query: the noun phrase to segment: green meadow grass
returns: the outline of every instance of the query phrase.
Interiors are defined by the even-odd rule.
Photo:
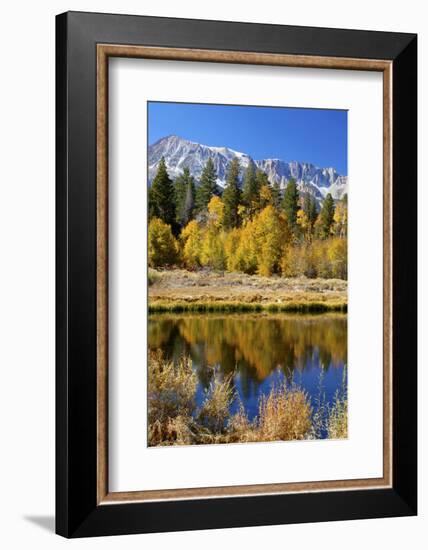
[[[200,313],[221,312],[291,312],[304,313],[327,312],[347,312],[347,303],[344,301],[289,301],[281,303],[267,303],[215,301],[166,301],[158,300],[149,302],[149,313],[156,313],[169,312],[173,313],[190,312]]]

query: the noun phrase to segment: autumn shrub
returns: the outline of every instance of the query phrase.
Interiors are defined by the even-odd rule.
[[[328,257],[331,267],[331,274],[333,278],[347,279],[347,239],[343,238],[335,237],[327,241],[327,251]]]
[[[347,238],[331,237],[331,238],[296,244],[289,244],[284,247],[280,263],[281,274],[285,277],[295,277],[304,276],[310,278],[321,278],[328,279],[330,278],[347,279]]]
[[[296,277],[304,275],[305,265],[305,257],[303,247],[289,245],[284,247],[284,248],[280,264],[281,272],[284,277]]]
[[[149,268],[148,273],[148,285],[151,286],[153,285],[160,280],[160,278],[159,274],[156,270]]]
[[[331,262],[328,255],[328,240],[316,240],[313,245],[313,252],[314,262],[317,274],[318,277],[327,279],[332,277]]]
[[[178,260],[178,244],[172,233],[170,226],[158,218],[152,218],[149,224],[148,231],[148,256],[149,266],[156,267],[175,264]]]
[[[308,278],[317,278],[318,274],[316,262],[316,257],[315,248],[313,243],[307,243],[300,247],[300,259],[301,271],[300,275],[302,275]]]

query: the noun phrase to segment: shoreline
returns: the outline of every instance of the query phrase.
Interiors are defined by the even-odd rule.
[[[188,302],[184,301],[166,301],[157,300],[149,302],[148,309],[149,314],[162,313],[170,312],[171,313],[192,312],[196,313],[211,312],[235,313],[242,312],[265,312],[274,313],[279,312],[302,313],[313,313],[334,312],[347,313],[347,303],[337,302],[319,302],[315,301],[309,302],[303,302],[267,303],[257,302],[248,303],[215,301],[211,302],[201,301]]]
[[[203,270],[195,272],[177,269],[159,271],[150,269],[149,273],[148,308],[149,313],[216,312],[270,312],[311,313],[334,312],[347,313],[347,281],[335,279],[284,278],[276,276],[266,277],[233,273],[220,273]]]

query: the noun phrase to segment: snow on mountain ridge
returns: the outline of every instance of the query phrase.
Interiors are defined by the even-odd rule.
[[[209,146],[181,138],[175,135],[171,135],[160,139],[148,147],[148,175],[150,184],[155,175],[160,161],[163,156],[169,173],[172,178],[177,178],[187,166],[196,180],[200,178],[203,168],[208,158],[212,158],[217,174],[217,182],[220,187],[225,186],[228,165],[235,157],[239,157],[241,168],[241,176],[251,161],[258,168],[266,172],[270,183],[279,182],[281,188],[284,188],[291,177],[295,179],[299,190],[310,193],[321,201],[329,191],[335,199],[339,199],[347,192],[348,182],[347,176],[340,175],[333,167],[321,168],[307,162],[292,161],[288,162],[281,159],[273,159],[253,160],[248,154],[234,150],[224,146]]]

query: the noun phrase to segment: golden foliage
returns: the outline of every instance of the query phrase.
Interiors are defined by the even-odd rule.
[[[203,233],[196,220],[191,220],[182,231],[180,237],[183,248],[183,258],[186,266],[190,268],[194,268],[201,265],[200,254],[201,256],[202,241]]]
[[[348,210],[347,203],[341,199],[336,205],[334,216],[333,218],[334,222],[334,229],[336,234],[341,237],[346,237],[347,233],[348,214]]]
[[[345,202],[339,202],[335,212],[335,219],[330,238],[314,238],[313,225],[302,208],[297,211],[297,230],[291,231],[283,213],[270,203],[251,217],[243,218],[243,226],[226,231],[223,226],[224,204],[220,197],[214,195],[209,202],[205,218],[191,220],[181,231],[180,240],[182,262],[189,270],[204,266],[218,271],[239,272],[269,277],[274,274],[281,274],[285,277],[332,278],[347,279],[347,250],[346,227],[347,207]],[[154,217],[149,224],[149,265],[153,267],[171,265],[179,260],[179,247],[168,225]],[[272,192],[269,186],[265,186],[267,194]],[[315,234],[321,232],[320,227],[316,226]]]
[[[210,267],[215,270],[222,271],[226,268],[226,260],[224,244],[224,233],[211,226],[206,229],[203,236],[201,251],[201,255],[200,256],[202,265]]]
[[[259,195],[260,199],[259,208],[264,208],[268,205],[272,203],[272,189],[270,185],[266,184],[265,184],[261,186]]]
[[[241,271],[248,274],[254,274],[257,270],[257,258],[255,245],[253,237],[253,221],[248,221],[242,229],[237,230],[238,240],[238,244],[234,256],[227,257],[227,266],[229,271]]]
[[[254,219],[252,223],[253,227],[253,237],[258,266],[257,271],[260,276],[269,276],[278,271],[279,263],[281,257],[283,240],[286,229],[285,221],[280,216],[275,208],[271,204],[260,212]]]
[[[224,204],[221,198],[215,195],[210,199],[208,206],[209,221],[216,229],[220,229],[223,225],[224,211]]]
[[[297,213],[297,224],[305,231],[310,227],[310,223],[308,218],[306,214],[303,209],[299,209]]]
[[[347,279],[347,239],[335,237],[331,239],[327,242],[328,246],[327,252],[330,263],[331,269],[331,276],[335,278]]]
[[[173,265],[178,259],[178,244],[172,233],[170,226],[158,218],[152,218],[149,224],[148,233],[148,254],[149,266],[156,267],[167,265]]]

